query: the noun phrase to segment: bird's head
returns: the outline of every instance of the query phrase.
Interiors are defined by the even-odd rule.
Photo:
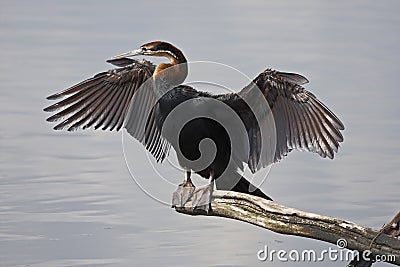
[[[186,60],[181,51],[173,45],[167,42],[159,41],[154,41],[141,45],[138,49],[121,54],[113,57],[111,60],[114,60],[123,58],[136,56],[140,55],[149,56],[165,57],[171,60],[171,62],[175,64],[186,63]]]
[[[153,78],[160,80],[168,81],[169,84],[174,86],[178,85],[184,81],[187,76],[188,72],[187,61],[182,52],[177,48],[171,44],[166,42],[160,41],[154,41],[142,45],[136,50],[121,54],[113,57],[108,62],[114,62],[122,59],[140,55],[149,56],[165,57],[169,59],[171,63],[162,63],[158,65],[153,74]]]

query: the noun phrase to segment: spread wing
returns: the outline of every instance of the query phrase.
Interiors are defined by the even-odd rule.
[[[46,120],[50,122],[60,121],[53,129],[58,130],[66,129],[69,131],[94,127],[94,129],[111,130],[119,130],[124,126],[131,135],[145,145],[148,150],[155,156],[158,161],[162,161],[166,156],[170,147],[162,137],[158,129],[155,125],[156,121],[151,111],[156,104],[156,100],[152,87],[152,83],[146,82],[153,74],[155,66],[148,61],[138,61],[127,58],[109,61],[107,61],[121,68],[114,69],[100,73],[88,79],[61,92],[51,95],[46,99],[60,101],[44,109],[44,111],[51,112],[57,111],[58,112]]]
[[[338,153],[339,143],[343,141],[343,137],[340,131],[344,129],[344,125],[316,96],[304,89],[301,85],[309,82],[306,78],[298,74],[290,73],[285,73],[267,69],[254,79],[253,83],[247,86],[238,93],[238,98],[255,98],[251,105],[255,105],[255,110],[261,110],[262,106],[268,104],[271,111],[276,130],[276,144],[274,156],[269,158],[260,156],[261,152],[260,149],[261,145],[260,125],[255,120],[254,115],[250,114],[249,108],[243,108],[243,104],[236,104],[245,122],[249,137],[250,153],[248,164],[250,168],[253,172],[272,163],[280,160],[288,154],[292,149],[304,150],[317,153],[323,158],[327,157],[333,159],[336,152]],[[254,90],[259,90],[257,93],[261,92],[264,97],[263,101],[258,100]]]

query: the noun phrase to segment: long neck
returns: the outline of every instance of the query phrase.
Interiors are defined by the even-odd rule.
[[[173,53],[169,51],[160,53],[159,56],[167,57],[170,61],[170,63],[162,63],[158,65],[153,74],[153,78],[157,85],[155,89],[157,94],[161,94],[162,95],[167,92],[172,88],[183,83],[186,78],[188,74],[188,70],[187,61],[183,54],[180,50],[176,49]]]

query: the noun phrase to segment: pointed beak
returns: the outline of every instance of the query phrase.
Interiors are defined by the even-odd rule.
[[[131,51],[118,55],[115,56],[110,59],[111,60],[115,60],[125,58],[131,57],[139,55],[143,55],[143,53],[142,49],[136,49],[138,50]]]

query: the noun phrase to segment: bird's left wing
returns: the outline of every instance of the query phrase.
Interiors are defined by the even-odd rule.
[[[246,127],[248,133],[250,148],[250,155],[247,163],[253,172],[272,163],[280,160],[288,154],[292,149],[305,150],[316,153],[323,157],[333,158],[336,151],[338,151],[339,143],[343,141],[343,137],[340,131],[344,129],[342,122],[337,118],[335,114],[326,107],[316,96],[304,89],[301,85],[309,82],[306,78],[298,74],[292,73],[285,73],[267,69],[254,79],[253,82],[244,88],[234,97],[230,97],[228,104],[232,106],[242,118]],[[267,140],[261,140],[260,130],[265,118],[264,113],[272,113],[273,121],[276,133],[275,139],[276,145],[272,156],[264,157],[260,156],[261,152],[261,144]],[[259,121],[254,116],[253,111],[261,111],[262,115],[258,117]],[[242,104],[247,101],[247,105]],[[268,105],[267,109],[264,105]]]
[[[56,130],[66,129],[70,131],[89,128],[93,126],[94,129],[111,130],[120,130],[124,125],[128,132],[148,149],[158,161],[162,161],[166,156],[170,147],[163,138],[155,125],[155,119],[152,110],[156,102],[151,82],[145,82],[152,77],[155,67],[152,63],[144,60],[140,61],[124,58],[125,59],[112,60],[108,62],[120,67],[115,69],[100,73],[88,79],[61,92],[52,95],[46,98],[52,100],[63,99],[58,102],[44,109],[44,111],[51,112],[58,111],[46,120],[50,122],[61,121],[53,128]]]

